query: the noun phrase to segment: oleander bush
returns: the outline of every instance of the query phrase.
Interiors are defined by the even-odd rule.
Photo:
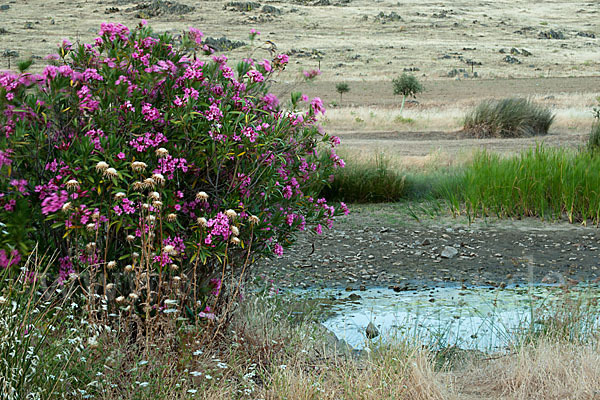
[[[0,265],[4,268],[19,268],[37,243],[41,252],[56,253],[59,259],[47,272],[60,283],[72,274],[81,275],[93,310],[99,294],[104,301],[112,299],[121,310],[136,310],[147,319],[161,311],[176,309],[191,317],[213,318],[224,277],[241,273],[256,257],[278,255],[293,242],[296,232],[332,225],[334,216],[347,211],[345,205],[335,208],[316,196],[334,169],[344,164],[334,151],[340,140],[322,132],[316,117],[325,111],[321,101],[295,93],[285,109],[276,96],[268,91],[270,78],[284,70],[289,56],[280,53],[270,60],[255,61],[249,58],[231,68],[225,56],[210,55],[210,48],[202,44],[202,32],[193,28],[177,39],[169,34],[155,34],[144,22],[131,31],[122,24],[103,23],[95,43],[74,45],[65,40],[41,74],[28,73],[24,64],[18,73],[8,72],[0,74]],[[251,40],[259,34],[253,30]]]

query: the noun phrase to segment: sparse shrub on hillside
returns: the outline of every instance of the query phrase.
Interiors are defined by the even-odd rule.
[[[349,85],[346,83],[342,83],[337,83],[336,86],[336,90],[340,95],[340,103],[342,103],[343,98],[343,94],[349,92],[350,90]]]
[[[392,80],[393,86],[393,91],[394,95],[402,95],[402,101],[401,106],[400,113],[402,113],[405,103],[406,97],[409,96],[416,97],[416,94],[423,92],[424,88],[418,80],[414,75],[410,74],[403,73],[402,75]]]
[[[540,135],[546,135],[554,119],[554,114],[547,108],[535,104],[529,100],[520,98],[509,98],[500,100],[487,100],[481,103],[465,118],[464,131],[478,138],[495,137],[526,137]]]
[[[73,45],[66,40],[41,74],[20,73],[0,73],[0,267],[18,267],[38,242],[41,251],[59,254],[48,275],[62,282],[70,273],[86,271],[91,303],[97,291],[150,316],[167,307],[167,293],[179,293],[181,300],[177,305],[187,315],[214,318],[212,307],[217,302],[226,267],[244,267],[256,257],[278,255],[293,242],[298,231],[332,225],[334,217],[347,209],[330,207],[325,199],[316,197],[324,181],[343,161],[334,151],[340,139],[324,134],[316,124],[317,116],[325,111],[319,98],[294,97],[290,111],[282,109],[276,96],[268,92],[269,78],[283,70],[289,59],[283,53],[270,60],[242,62],[232,69],[224,56],[209,56],[210,49],[202,43],[202,32],[192,28],[177,41],[170,34],[155,35],[144,23],[132,31],[120,24],[104,23],[94,43]]]

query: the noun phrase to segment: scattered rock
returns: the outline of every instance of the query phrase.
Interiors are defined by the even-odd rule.
[[[278,8],[273,6],[268,5],[264,5],[261,10],[261,11],[265,13],[277,15],[281,15],[282,13],[281,9]]]
[[[0,5],[0,11],[6,11],[10,9],[10,5],[4,4],[5,5]]]
[[[153,0],[151,1],[142,2],[131,8],[125,10],[125,12],[137,12],[135,15],[136,18],[150,18],[165,15],[180,15],[189,13],[195,10],[195,7],[168,0]]]
[[[371,322],[370,321],[366,328],[365,332],[368,339],[372,339],[380,335],[379,331],[375,325]]]
[[[1,35],[9,33],[5,28],[0,28],[0,35]]]
[[[120,12],[120,9],[116,7],[110,7],[105,10],[105,14],[111,14]]]
[[[427,246],[431,244],[431,243],[430,239],[426,238],[420,243],[423,246]]]
[[[445,246],[441,254],[441,256],[442,258],[451,259],[458,255],[458,250],[455,248],[451,246]]]
[[[543,31],[539,33],[539,37],[543,39],[551,39],[564,40],[565,38],[564,33],[560,31],[556,31],[552,29],[548,31]]]
[[[577,36],[580,37],[592,38],[596,38],[596,36],[595,34],[590,32],[585,32],[581,31],[577,33]]]
[[[346,299],[346,300],[351,301],[357,301],[363,298],[359,295],[355,293],[351,293]]]
[[[512,49],[511,47],[510,54],[515,55],[520,55],[521,53],[518,49],[513,47]]]
[[[521,61],[516,58],[509,55],[507,55],[507,56],[503,58],[503,61],[508,63],[511,64],[521,64]]]
[[[34,29],[34,25],[33,22],[28,22],[30,21],[26,22],[25,21],[24,28],[25,29]]]
[[[225,4],[224,9],[234,11],[246,12],[261,8],[260,7],[260,4],[255,2],[243,2],[234,1],[226,3]]]
[[[246,45],[246,43],[241,41],[231,41],[224,36],[220,38],[204,37],[203,43],[211,47],[217,51],[229,51]]]
[[[375,16],[375,21],[379,22],[383,24],[387,23],[388,22],[393,22],[402,21],[402,17],[395,12],[391,12],[388,14],[383,13],[385,12],[380,12],[379,14]]]

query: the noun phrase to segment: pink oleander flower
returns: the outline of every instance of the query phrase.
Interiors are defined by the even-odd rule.
[[[273,248],[273,252],[277,257],[281,257],[283,254],[283,247],[278,243],[276,243]]]

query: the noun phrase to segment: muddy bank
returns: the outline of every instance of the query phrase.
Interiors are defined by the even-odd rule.
[[[560,222],[543,222],[533,219],[518,221],[477,221],[470,226],[464,218],[455,219],[447,216],[424,219],[418,222],[410,217],[405,206],[388,204],[375,206],[353,206],[350,216],[337,220],[334,228],[320,236],[306,234],[300,236],[296,246],[286,250],[282,258],[263,261],[254,269],[255,273],[275,280],[280,287],[337,287],[355,290],[373,287],[388,287],[403,291],[427,287],[486,285],[496,287],[532,282],[571,285],[579,281],[593,281],[599,277],[598,258],[600,243],[600,231],[594,227],[586,227]]]

